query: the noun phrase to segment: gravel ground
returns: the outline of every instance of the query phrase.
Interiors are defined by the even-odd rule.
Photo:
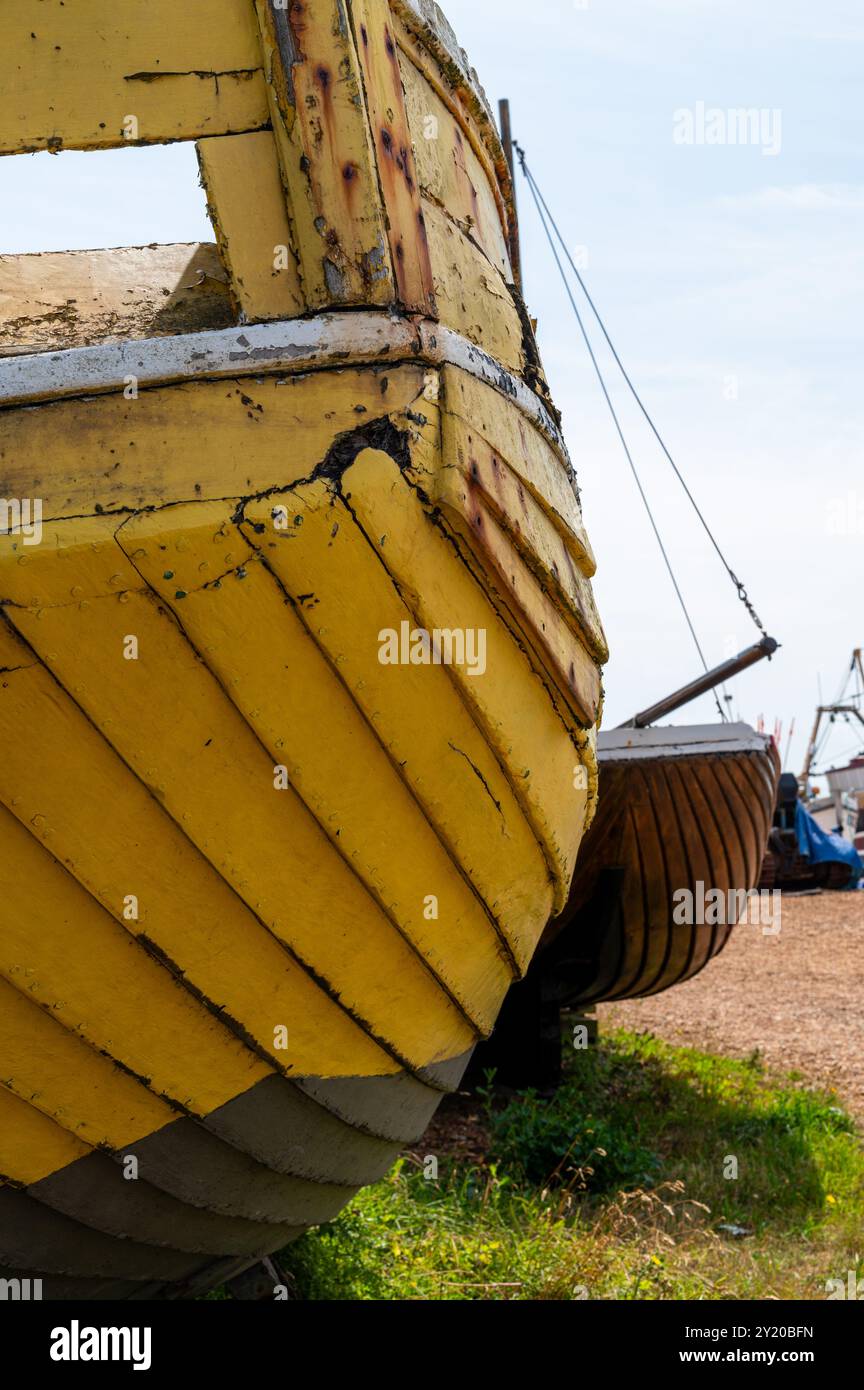
[[[738,927],[724,953],[694,980],[651,998],[598,1006],[601,1029],[612,1025],[655,1034],[666,1041],[737,1058],[747,1057],[758,1049],[770,1071],[800,1073],[809,1082],[835,1088],[842,1104],[864,1123],[864,891],[782,898],[782,929],[777,937],[764,936],[759,926]]]

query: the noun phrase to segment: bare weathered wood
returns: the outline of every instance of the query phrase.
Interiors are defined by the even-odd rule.
[[[512,209],[509,230],[510,254],[515,284],[521,290],[522,285],[521,259],[518,220],[516,209],[515,178],[510,110],[509,99],[502,99],[499,104],[501,137],[505,155],[513,184]]]
[[[234,320],[225,273],[213,244],[192,243],[166,246],[147,246],[104,251],[81,251],[0,257],[0,357],[183,334],[228,327]]]

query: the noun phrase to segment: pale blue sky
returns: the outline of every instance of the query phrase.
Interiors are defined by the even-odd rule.
[[[798,720],[792,762],[797,770],[817,696],[817,673],[829,699],[855,645],[864,644],[864,394],[860,381],[864,332],[864,114],[861,101],[864,21],[860,0],[632,0],[446,0],[445,9],[493,101],[509,95],[515,131],[572,247],[587,247],[585,277],[658,424],[767,625],[785,646],[775,661],[739,678],[732,687],[741,717]],[[607,673],[607,723],[612,724],[697,673],[697,661],[535,218],[520,181],[525,286],[581,483],[586,518],[598,558],[597,593],[613,653]],[[0,252],[207,238],[209,233],[191,147],[173,146],[96,155],[39,156],[0,161]],[[753,633],[725,575],[673,488],[671,473],[619,392],[626,426],[711,663],[750,643]],[[754,107],[780,113],[781,152],[771,157],[755,146],[676,145],[673,113],[701,102],[708,108]],[[862,741],[841,728],[830,745],[838,761]],[[713,706],[706,698],[681,717],[710,719]]]

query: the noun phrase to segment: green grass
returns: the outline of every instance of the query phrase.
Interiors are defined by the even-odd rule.
[[[490,1143],[487,1167],[470,1167],[456,1157],[439,1158],[439,1181],[426,1180],[421,1161],[426,1153],[401,1159],[384,1182],[363,1191],[335,1222],[303,1237],[279,1257],[300,1298],[309,1300],[542,1299],[824,1298],[827,1278],[864,1277],[864,1147],[833,1095],[766,1077],[757,1055],[744,1064],[670,1046],[650,1037],[618,1032],[607,1035],[593,1051],[573,1057],[565,1084],[551,1101],[527,1093],[500,1104],[491,1090],[485,1096]],[[738,1179],[727,1178],[731,1158],[737,1160]],[[723,1230],[723,1226],[743,1229],[743,1237]]]

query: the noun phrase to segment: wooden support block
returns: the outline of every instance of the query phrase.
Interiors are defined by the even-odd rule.
[[[4,56],[4,78],[0,90],[0,154],[64,148],[93,149],[162,142],[260,129],[270,122],[260,45],[253,12],[248,0],[183,0],[149,0],[142,4],[117,4],[115,0],[19,0],[0,9],[0,51]]]
[[[271,130],[235,136],[208,139],[198,143],[199,164],[212,220],[235,307],[244,322],[295,317],[304,311],[305,307],[275,141]]]

